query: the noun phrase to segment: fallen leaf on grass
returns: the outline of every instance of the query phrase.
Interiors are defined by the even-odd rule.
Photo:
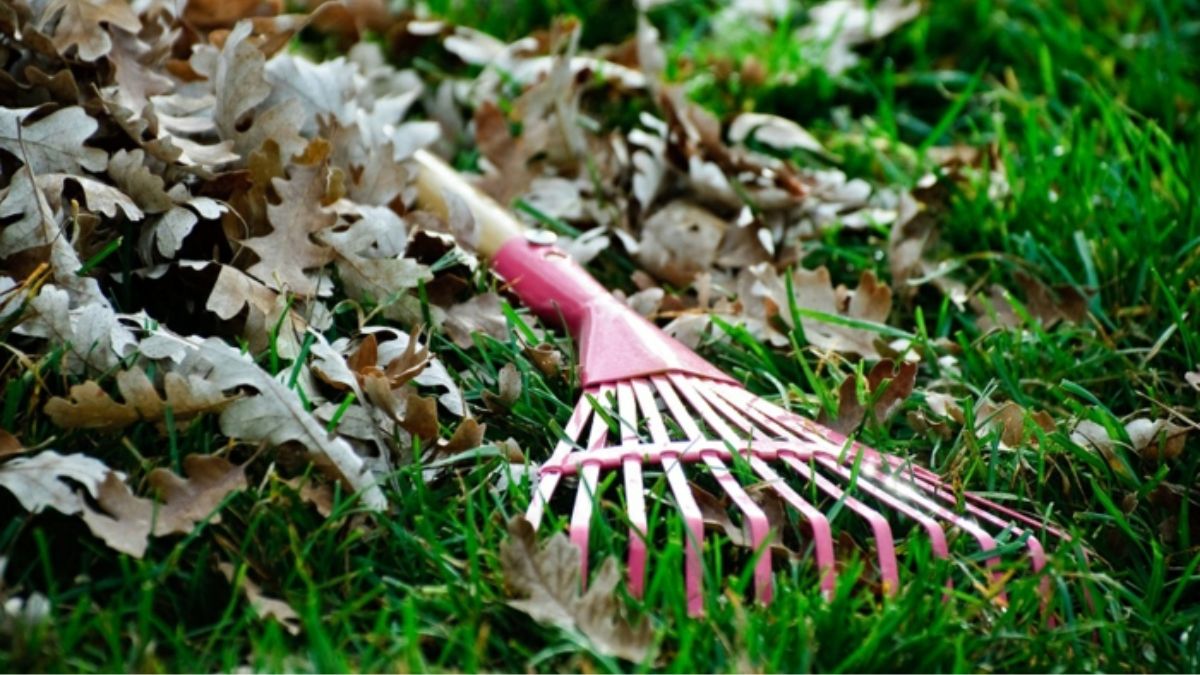
[[[386,505],[386,499],[362,459],[344,439],[329,434],[307,409],[297,392],[264,371],[249,357],[216,338],[182,338],[160,330],[159,337],[208,364],[209,368],[204,370],[208,379],[223,390],[250,386],[258,393],[236,400],[223,410],[220,420],[222,434],[252,442],[264,441],[276,446],[292,441],[298,442],[310,451],[327,459],[351,488],[362,493],[363,502],[369,508],[381,511]]]
[[[1017,447],[1026,440],[1026,417],[1044,431],[1050,433],[1056,428],[1054,421],[1046,411],[1030,411],[1011,401],[1000,404],[984,401],[977,406],[975,411],[976,431],[999,430],[1001,443],[1006,447]],[[1030,441],[1036,443],[1036,437]]]
[[[858,288],[852,291],[841,285],[833,287],[828,269],[822,266],[814,270],[798,268],[793,272],[793,291],[797,308],[868,323],[883,324],[892,310],[892,293],[889,287],[879,282],[871,271],[862,272]],[[775,344],[787,344],[787,336],[775,328],[774,324],[781,322],[790,328],[794,324],[785,283],[770,265],[763,263],[748,268],[738,277],[739,301],[743,308],[743,317],[752,320],[758,331]],[[857,354],[865,358],[876,359],[882,358],[875,345],[879,335],[875,332],[801,315],[800,320],[806,339],[817,348],[833,352]]]
[[[112,548],[138,558],[143,556],[151,534],[157,537],[190,533],[201,521],[219,522],[219,516],[213,513],[228,494],[247,487],[244,468],[218,456],[192,454],[183,459],[186,480],[166,469],[160,468],[150,473],[149,481],[164,500],[160,503],[134,495],[119,474],[109,473],[95,495],[99,509],[86,505],[83,511],[83,519],[93,533]]]
[[[865,0],[828,0],[807,10],[810,23],[797,32],[801,40],[807,40],[825,47],[822,66],[829,74],[836,75],[856,64],[860,59],[853,51],[854,47],[883,37],[915,18],[920,12],[921,6],[919,2],[904,0],[880,0],[876,3]]]
[[[506,584],[524,598],[509,601],[509,605],[527,614],[539,622],[578,632],[585,636],[596,651],[636,662],[644,661],[653,642],[653,635],[645,618],[634,626],[622,614],[616,587],[620,580],[615,559],[607,558],[584,594],[580,589],[580,551],[559,531],[543,547],[538,546],[536,534],[531,524],[519,515],[508,522],[509,538],[501,546],[501,558]]]
[[[474,344],[472,336],[478,332],[501,341],[508,340],[508,327],[507,320],[501,309],[501,298],[495,293],[484,293],[452,307],[447,312],[447,316],[443,327],[456,345],[463,349],[470,349]]]
[[[873,418],[877,424],[884,424],[912,393],[917,370],[917,363],[903,362],[897,367],[889,358],[875,364],[866,376],[865,388],[868,401],[879,396],[871,408]],[[859,401],[857,392],[858,376],[852,375],[845,378],[839,387],[837,417],[831,418],[823,409],[817,421],[844,435],[848,435],[859,427],[867,416],[867,406]]]
[[[142,369],[136,368],[119,372],[116,377],[117,385],[124,401],[120,403],[114,400],[94,380],[72,386],[68,398],[52,397],[43,410],[57,426],[64,428],[84,428],[110,430],[121,429],[140,420],[164,424],[168,406],[177,427],[181,428],[193,418],[203,413],[220,411],[231,399],[209,382],[195,375],[186,377],[174,372],[167,372],[164,377],[165,401]]]
[[[63,479],[70,480],[80,484],[94,497],[111,470],[101,461],[82,454],[61,455],[51,449],[30,457],[17,457],[0,465],[0,486],[12,493],[26,510],[36,514],[49,507],[68,515],[80,513],[84,507],[84,499],[75,488]]]
[[[1197,371],[1185,373],[1185,381],[1198,391],[1200,391],[1200,370]]]
[[[1125,423],[1124,428],[1128,443],[1111,435],[1103,425],[1087,419],[1081,420],[1071,432],[1072,443],[1097,451],[1112,463],[1119,461],[1115,451],[1117,447],[1129,448],[1145,461],[1165,461],[1177,459],[1183,451],[1189,428],[1175,424],[1167,419],[1152,420],[1145,417],[1139,417]]]
[[[247,576],[243,576],[241,580],[241,587],[252,607],[260,618],[272,618],[279,622],[283,628],[293,635],[299,635],[301,628],[301,620],[298,614],[285,601],[265,595],[262,591],[260,586]],[[232,563],[222,562],[216,567],[231,584],[235,581],[236,571]]]

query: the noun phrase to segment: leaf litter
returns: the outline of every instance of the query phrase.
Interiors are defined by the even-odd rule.
[[[387,510],[386,481],[397,466],[421,460],[447,464],[488,442],[490,415],[506,415],[526,392],[516,364],[502,364],[494,390],[469,396],[471,380],[432,335],[468,352],[481,337],[513,342],[502,289],[488,289],[471,246],[472,222],[460,213],[444,218],[416,209],[410,157],[417,148],[478,151],[479,185],[502,201],[527,203],[531,224],[559,229],[559,243],[581,262],[609,263],[624,254],[641,266],[627,302],[691,346],[731,339],[714,317],[781,351],[796,344],[845,374],[823,421],[848,435],[891,422],[902,409],[913,427],[948,439],[972,417],[977,434],[995,433],[1006,449],[1062,429],[1074,443],[1110,459],[1127,448],[1146,462],[1179,460],[1190,428],[1169,418],[1133,416],[1118,430],[1084,418],[1071,425],[1048,413],[959,391],[950,379],[932,379],[933,363],[953,364],[955,348],[892,338],[916,332],[909,313],[917,295],[931,290],[974,313],[977,330],[1015,333],[1088,324],[1091,289],[1045,282],[1026,269],[1012,268],[1009,287],[983,282],[940,241],[939,223],[957,192],[979,183],[1000,201],[1008,192],[997,149],[932,148],[936,173],[905,191],[845,175],[822,139],[791,119],[752,110],[717,119],[664,78],[664,50],[654,26],[642,15],[631,59],[581,48],[578,23],[560,20],[542,35],[508,44],[469,28],[327,2],[309,16],[280,14],[277,4],[234,3],[18,2],[2,18],[14,27],[2,74],[15,85],[0,102],[0,322],[26,354],[59,358],[66,382],[41,396],[35,409],[69,440],[86,431],[117,436],[146,423],[164,438],[204,424],[243,457],[280,459],[293,450],[323,479],[301,487],[323,516],[332,514],[329,482],[340,482],[371,511]],[[212,455],[187,455],[182,477],[166,469],[166,451],[150,451],[149,471],[132,479],[94,456],[23,446],[13,431],[0,430],[0,482],[31,514],[50,509],[78,517],[112,549],[142,558],[152,538],[184,534],[218,518],[222,503],[278,467]],[[581,633],[599,653],[643,662],[652,644],[646,622],[630,623],[618,603],[616,567],[609,560],[582,593],[576,550],[560,535],[539,546],[529,525],[514,519],[501,553],[507,584],[522,597],[509,603],[537,620]],[[854,67],[857,49],[916,18],[919,2],[831,0],[811,8],[794,38],[833,77]],[[359,41],[341,55],[318,63],[284,46],[306,25],[358,38],[366,25],[379,34],[427,42],[472,69],[430,74],[394,66],[378,43]],[[882,254],[855,279],[833,264],[808,265],[815,241],[836,236],[867,243]],[[240,586],[256,612],[298,632],[297,613],[243,575]],[[542,377],[570,381],[570,360],[550,343],[519,344]],[[729,16],[771,29],[780,14],[767,3],[748,3]],[[625,128],[605,124],[598,99],[633,104],[638,114]],[[171,283],[169,300],[129,300],[122,289]],[[220,573],[234,581],[236,567],[219,560]],[[1200,391],[1200,373],[1188,372],[1183,381]]]

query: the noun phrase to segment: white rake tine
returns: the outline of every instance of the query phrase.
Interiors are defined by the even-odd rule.
[[[586,589],[588,577],[588,564],[589,538],[592,513],[598,496],[596,493],[601,466],[600,462],[584,461],[579,470],[580,478],[569,529],[570,539],[580,551],[581,579],[582,586]],[[605,447],[608,433],[607,421],[598,413],[593,413],[586,450],[590,451]],[[607,407],[607,400],[611,391],[611,387],[601,387],[595,395],[598,404]],[[590,406],[591,402],[584,398],[585,403]]]
[[[798,511],[809,523],[813,535],[814,553],[818,568],[821,572],[821,586],[824,591],[830,592],[834,590],[836,578],[834,547],[831,528],[828,518],[818,509],[793,490],[764,460],[751,453],[749,459],[752,467],[782,499]],[[708,387],[697,387],[697,391],[715,408],[743,432],[761,435],[763,429],[746,418],[725,399]]]
[[[703,516],[695,500],[678,457],[664,453],[662,460],[663,468],[673,495],[682,515],[688,534],[685,544],[685,578],[689,616],[703,615],[702,583],[703,579],[702,548],[704,536]],[[649,384],[643,380],[635,380],[633,384],[639,407],[646,419],[652,442],[661,446],[669,444],[671,440]]]
[[[643,594],[646,568],[646,549],[647,521],[641,464],[641,458],[633,455],[624,458],[622,462],[625,485],[625,498],[630,525],[628,558],[629,590],[634,597],[640,598]],[[621,420],[621,441],[624,446],[637,445],[638,441],[637,426],[637,410],[633,386],[629,383],[622,383],[617,386],[618,407]]]
[[[557,444],[551,457],[542,464],[543,470],[552,467],[551,471],[539,474],[536,490],[525,516],[536,532],[545,509],[562,477],[561,470],[567,457],[573,449],[585,424],[594,412],[585,397],[577,404],[564,430],[564,437]]]
[[[753,549],[757,552],[758,557],[754,572],[755,582],[755,597],[762,604],[770,603],[773,593],[773,579],[771,571],[771,549],[765,544],[769,536],[770,525],[767,516],[745,491],[723,461],[716,454],[702,453],[702,457],[723,489],[742,512],[749,525]],[[735,452],[749,441],[739,437],[729,425],[720,417],[697,391],[692,379],[671,374],[669,379],[699,413],[706,423],[711,427],[731,446],[731,450]]]

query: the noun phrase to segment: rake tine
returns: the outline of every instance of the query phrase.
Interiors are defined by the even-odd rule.
[[[835,499],[840,500],[851,510],[867,522],[875,539],[880,573],[885,592],[896,592],[899,586],[897,556],[891,527],[884,516],[835,485],[802,460],[798,452],[781,453],[780,459],[804,479]],[[809,447],[816,446],[816,452],[805,453],[809,458],[837,451],[831,444],[821,443],[819,439],[810,439],[790,431],[777,420],[785,416],[778,414],[774,417],[758,409],[756,397],[723,396],[760,427],[792,438],[797,442]],[[720,387],[720,393],[743,392],[732,387]],[[776,413],[783,413],[782,409],[776,408]],[[729,399],[741,399],[740,403]]]
[[[562,476],[562,471],[568,456],[574,448],[586,423],[595,413],[584,398],[575,408],[564,430],[564,437],[558,442],[552,455],[540,468],[536,490],[526,513],[526,517],[536,532],[542,516]]]
[[[828,519],[821,511],[808,502],[797,493],[760,457],[750,454],[749,461],[752,467],[782,499],[799,511],[809,524],[813,536],[814,553],[818,567],[821,571],[821,588],[828,593],[834,590],[836,578],[835,561],[833,546],[832,529]],[[708,403],[722,414],[729,422],[745,433],[752,433],[756,436],[762,436],[762,427],[757,427],[726,400],[707,387],[696,387],[697,391]]]
[[[773,579],[771,571],[771,548],[764,545],[769,535],[770,526],[766,515],[745,491],[723,461],[716,454],[706,454],[701,455],[723,489],[742,512],[749,525],[753,549],[757,552],[758,557],[754,572],[756,600],[764,604],[769,603],[773,593]],[[701,416],[734,451],[747,442],[736,434],[700,395],[690,379],[672,374],[668,378]]]
[[[579,470],[579,483],[569,529],[569,536],[580,552],[582,586],[586,589],[588,577],[588,565],[589,537],[592,514],[599,496],[597,492],[599,474],[602,467],[600,463],[585,458]],[[588,441],[586,449],[591,452],[605,447],[608,433],[608,425],[601,415],[597,413],[592,415]],[[608,398],[612,391],[611,387],[602,387],[593,394],[600,405],[606,405]],[[585,405],[591,405],[585,397]]]
[[[630,525],[628,559],[629,591],[635,597],[640,598],[643,594],[647,555],[646,550],[647,521],[640,455],[631,454],[623,458],[622,464],[625,481],[625,497]],[[621,383],[616,387],[621,428],[621,445],[626,446],[636,446],[638,442],[637,425],[637,412],[634,389],[630,383]]]
[[[827,517],[793,490],[765,461],[757,457],[750,457],[751,465],[776,493],[790,505],[799,511],[809,524],[812,532],[814,547],[814,555],[821,574],[821,589],[828,594],[834,591],[836,579],[836,570],[832,529]]]
[[[798,474],[835,499],[841,501],[845,506],[865,520],[871,528],[876,544],[880,575],[885,593],[895,593],[899,587],[897,553],[891,527],[886,518],[880,513],[843,490],[820,474],[800,459],[790,454],[785,454],[780,458]]]
[[[685,544],[685,578],[688,613],[691,617],[703,615],[703,597],[702,592],[703,570],[701,555],[704,537],[703,515],[695,501],[679,458],[671,453],[663,453],[662,465],[674,498],[681,512],[688,534]],[[633,384],[639,407],[646,418],[652,442],[661,446],[667,445],[671,440],[655,400],[651,385],[645,380],[635,380]]]

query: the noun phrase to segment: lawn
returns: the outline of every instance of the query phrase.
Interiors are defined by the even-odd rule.
[[[772,2],[681,0],[634,5],[584,0],[407,3],[285,4],[310,20],[269,19],[275,4],[194,2],[179,16],[151,1],[63,12],[20,0],[0,8],[0,594],[0,668],[6,672],[179,671],[1094,671],[1195,672],[1200,669],[1200,17],[1197,0],[1061,2],[1022,0]],[[514,604],[510,522],[531,503],[530,471],[550,454],[581,395],[572,339],[524,310],[475,257],[462,221],[420,211],[398,157],[429,144],[534,226],[555,232],[601,281],[753,392],[1069,533],[1071,542],[1048,537],[1049,565],[1034,575],[1014,544],[991,586],[968,536],[954,537],[951,560],[936,559],[920,527],[898,527],[902,582],[892,595],[879,588],[870,542],[837,502],[838,585],[825,594],[798,516],[782,515],[773,604],[753,601],[752,552],[716,521],[706,535],[704,617],[689,617],[682,575],[685,535],[662,474],[648,471],[652,561],[643,599],[616,588],[614,615],[652,636],[640,663],[618,657],[586,630],[548,626]],[[624,562],[628,540],[620,473],[605,473],[589,546],[593,571],[608,557]],[[653,219],[682,203],[702,204],[724,238],[709,245]],[[861,316],[819,298],[865,297],[878,279],[882,310]],[[538,530],[540,542],[567,528],[572,502],[561,497]],[[750,165],[796,181],[793,194],[741,180]],[[680,147],[659,132],[690,118],[702,137]],[[586,56],[622,65],[570,71],[561,56]],[[857,26],[833,9],[871,5],[873,19]],[[395,222],[402,241],[365,226]],[[913,363],[909,381],[890,364]]]

